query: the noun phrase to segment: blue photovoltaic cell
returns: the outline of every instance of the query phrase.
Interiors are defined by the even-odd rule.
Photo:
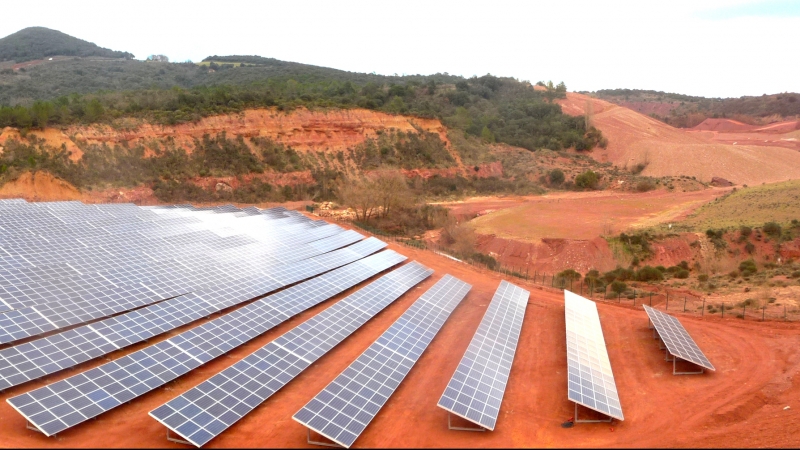
[[[495,293],[489,306],[467,350],[438,403],[440,407],[490,430],[494,430],[498,417],[503,396],[508,380],[520,333],[529,296],[529,292],[503,280]]]
[[[706,369],[714,371],[714,367],[706,357],[676,317],[657,310],[646,305],[643,306],[658,335],[664,343],[669,353],[682,359],[693,363]]]
[[[199,448],[221,433],[296,377],[299,373],[317,360],[409,289],[429,276],[433,271],[417,263],[412,262],[385,275],[313,317],[206,381],[150,412],[151,416]]]
[[[405,257],[389,250],[376,254],[283,290],[158,343],[87,371],[6,400],[10,405],[43,433],[50,436],[116,407],[166,383],[252,339],[293,316],[403,261]]]
[[[140,309],[24,344],[0,350],[0,390],[44,376],[160,334],[244,301],[355,261],[383,248],[386,244],[374,238],[369,238],[351,246],[302,261],[295,262],[278,269],[269,271],[270,276],[260,275],[231,281],[194,293],[184,295]],[[75,333],[81,335],[80,340],[73,337]]]
[[[619,420],[624,419],[603,335],[596,304],[590,300],[565,290],[565,312],[568,370],[568,398],[574,402]]]
[[[293,419],[342,446],[349,448],[372,420],[396,389],[440,329],[451,313],[471,289],[470,285],[450,275],[446,275],[425,293],[346,369],[299,411],[294,415]]]

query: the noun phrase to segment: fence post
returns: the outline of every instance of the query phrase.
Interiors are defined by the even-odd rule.
[[[701,317],[704,316],[705,306],[705,301],[706,301],[704,297],[703,300],[701,311]]]
[[[649,297],[649,306],[652,306],[652,292],[650,292]]]
[[[743,312],[742,316],[743,320],[745,319],[746,309],[746,302],[743,302]]]
[[[666,298],[665,311],[669,310],[668,309],[668,305],[669,299],[668,292]]]
[[[621,303],[621,292],[618,292],[618,303]]]
[[[787,316],[786,310],[786,306],[784,303],[784,320],[786,320]]]
[[[636,291],[634,288],[634,293],[633,304],[634,308],[636,304]]]
[[[765,311],[766,307],[765,304],[762,308],[762,321],[764,321],[765,317]]]
[[[683,311],[685,314],[686,310],[686,297],[684,297],[684,304]]]
[[[722,302],[721,317],[724,318],[725,306],[725,302]]]

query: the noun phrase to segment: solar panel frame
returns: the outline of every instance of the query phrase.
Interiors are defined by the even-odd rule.
[[[511,369],[519,338],[530,292],[503,280],[496,291],[461,361],[439,400],[437,405],[451,413],[459,416],[489,430],[494,430]]]
[[[282,267],[280,273],[273,273],[271,278],[262,274],[247,281],[239,279],[216,285],[209,291],[194,292],[71,330],[64,333],[76,330],[86,334],[94,333],[117,348],[125,347],[186,324],[259,295],[265,294],[273,290],[361,259],[385,247],[385,243],[372,237],[348,247]],[[29,342],[35,347],[48,348],[47,357],[57,363],[42,367],[38,365],[23,370],[15,364],[8,365],[4,360],[6,354],[17,355],[15,347],[0,350],[0,390],[73,366],[85,360],[77,357],[68,358],[64,352],[72,350],[71,346],[55,350],[49,345],[59,334]],[[100,340],[97,350],[105,354],[113,350]],[[237,290],[231,290],[229,286],[235,286]],[[29,358],[19,363],[27,362]],[[218,293],[225,292],[225,296]]]
[[[292,417],[296,421],[344,447],[350,447],[373,419],[406,376],[455,308],[463,299],[471,288],[469,284],[449,275],[445,275],[409,307],[392,325],[337,377]]]
[[[657,310],[647,305],[643,305],[645,311],[648,317],[659,337],[666,347],[668,352],[672,355],[708,370],[715,371],[714,367],[678,319],[671,315]]]
[[[565,290],[565,313],[568,371],[568,398],[575,403],[579,404],[621,421],[624,420],[621,406],[608,355],[597,308],[595,302]]]
[[[390,272],[311,318],[252,353],[240,361],[179,396],[151,411],[149,415],[197,447],[201,447],[228,428],[288,383],[309,366],[404,293],[433,273],[422,265],[412,262]],[[247,397],[236,394],[242,389],[247,393]]]
[[[291,317],[299,309],[287,307],[281,300],[310,286],[331,284],[332,275],[354,273],[348,284],[329,290],[305,290],[316,294],[316,303],[320,303],[379,272],[400,263],[407,258],[390,250],[368,257],[368,262],[360,260],[257,301],[170,338],[118,359],[65,379],[8,399],[8,403],[42,433],[51,436],[131,400],[207,362]],[[214,343],[224,332],[232,336],[227,342]],[[70,389],[76,389],[81,394],[65,396],[60,394]],[[304,301],[305,307],[313,306],[313,302]],[[88,383],[85,393],[80,387]],[[376,266],[376,261],[382,261],[382,265]]]

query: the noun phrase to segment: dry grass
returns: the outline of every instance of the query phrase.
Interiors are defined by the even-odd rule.
[[[800,179],[783,182],[740,189],[726,196],[710,202],[700,208],[692,215],[678,225],[679,229],[684,230],[701,232],[708,229],[733,228],[743,225],[750,226],[762,226],[765,222],[774,221],[785,225],[794,219],[800,219]]]

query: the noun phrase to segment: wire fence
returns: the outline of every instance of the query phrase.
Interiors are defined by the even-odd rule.
[[[558,274],[533,271],[527,266],[505,266],[493,259],[476,257],[480,253],[464,255],[443,246],[421,240],[392,235],[365,224],[332,216],[324,217],[357,228],[361,232],[374,236],[383,240],[434,253],[457,261],[545,287],[561,290],[568,290],[593,300],[634,307],[644,304],[672,313],[688,314],[698,317],[738,318],[744,320],[800,321],[800,310],[794,305],[788,305],[773,298],[762,301],[746,300],[742,302],[725,302],[698,295],[685,289],[677,289],[655,284],[638,285],[621,292],[612,292],[610,283],[602,283],[584,279],[578,280],[566,277],[559,277]]]

